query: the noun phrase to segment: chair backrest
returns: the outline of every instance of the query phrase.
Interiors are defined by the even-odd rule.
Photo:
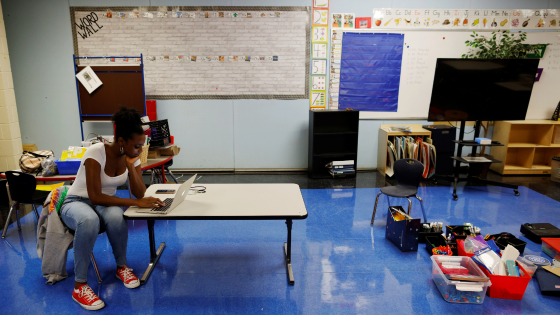
[[[420,161],[413,159],[400,159],[395,162],[394,167],[394,171],[397,181],[398,185],[418,187],[420,183],[424,169],[424,165]]]
[[[36,189],[36,180],[33,175],[27,174],[20,172],[10,171],[5,172],[9,187],[10,191],[10,195],[11,199],[17,202],[24,203],[32,203],[33,195]]]

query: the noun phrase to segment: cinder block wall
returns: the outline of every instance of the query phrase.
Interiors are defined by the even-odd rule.
[[[0,172],[19,168],[18,162],[22,152],[22,143],[15,96],[9,55],[2,9],[0,3],[0,96]]]

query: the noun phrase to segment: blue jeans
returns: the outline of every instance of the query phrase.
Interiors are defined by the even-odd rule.
[[[118,267],[123,267],[126,263],[126,257],[128,234],[128,226],[123,217],[123,209],[118,206],[114,206],[108,207],[96,205],[92,205],[88,198],[76,196],[67,196],[60,210],[60,214],[63,221],[70,229],[75,231],[73,244],[75,269],[75,281],[82,283],[87,281],[87,271],[89,266],[90,256],[93,250],[95,242],[101,227],[105,228]]]

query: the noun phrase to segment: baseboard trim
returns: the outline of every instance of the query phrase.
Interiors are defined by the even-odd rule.
[[[309,170],[306,168],[241,168],[233,169],[211,168],[196,169],[180,168],[170,168],[171,172],[186,173],[216,173],[225,174],[232,173],[230,174],[241,173],[257,173],[261,172],[265,173],[270,172],[280,172],[278,173],[287,172],[300,172],[305,173]],[[376,171],[378,168],[358,168],[356,172],[367,172]]]

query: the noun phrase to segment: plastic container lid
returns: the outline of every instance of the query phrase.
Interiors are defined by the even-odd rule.
[[[525,255],[524,258],[530,261],[536,265],[541,266],[546,266],[551,265],[550,261],[546,258],[540,256],[530,255]]]

